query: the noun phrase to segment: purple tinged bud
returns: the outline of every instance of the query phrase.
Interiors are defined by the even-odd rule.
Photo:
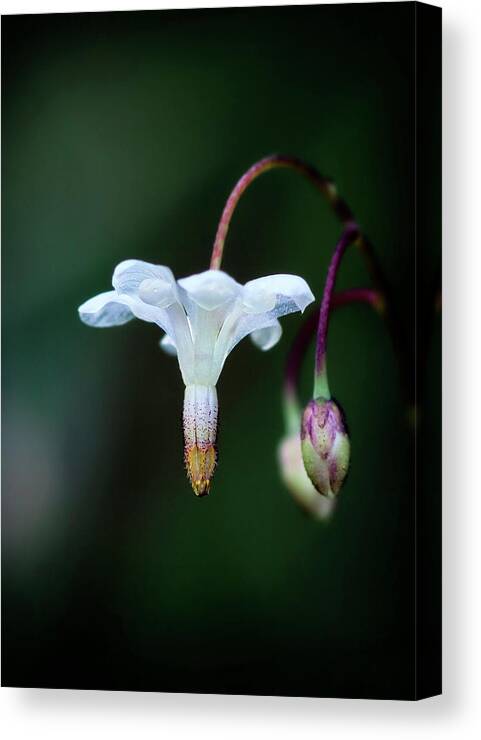
[[[301,443],[302,455],[306,471],[315,488],[322,494],[332,499],[339,493],[348,471],[350,455],[350,443],[343,414],[339,406],[333,400],[320,397],[310,401],[304,410],[301,429]]]

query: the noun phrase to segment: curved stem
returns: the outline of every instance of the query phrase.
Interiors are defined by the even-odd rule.
[[[330,399],[330,394],[327,376],[326,358],[327,348],[327,339],[331,301],[340,264],[347,247],[359,237],[359,233],[356,227],[348,227],[343,233],[337,244],[330,262],[326,279],[322,301],[319,313],[319,320],[317,334],[315,365],[314,394],[315,398],[321,396],[327,399]]]
[[[297,390],[301,366],[306,352],[318,325],[320,310],[316,309],[312,311],[304,322],[295,338],[287,357],[284,379],[284,409],[287,432],[293,433],[298,431],[301,410],[298,398]],[[379,314],[383,312],[384,304],[381,294],[376,290],[368,288],[352,288],[333,294],[331,302],[331,310],[355,303],[365,303],[372,306]]]
[[[336,187],[333,181],[319,172],[316,168],[300,159],[289,155],[275,154],[266,157],[255,163],[239,180],[232,191],[226,203],[218,226],[211,257],[210,269],[220,269],[226,237],[234,211],[243,193],[252,182],[263,173],[278,168],[287,168],[296,171],[308,179],[326,199],[343,226],[357,225],[353,213],[345,201],[338,195]],[[358,245],[366,260],[369,272],[378,289],[384,292],[385,288],[385,282],[381,268],[371,245],[365,236],[359,233]]]

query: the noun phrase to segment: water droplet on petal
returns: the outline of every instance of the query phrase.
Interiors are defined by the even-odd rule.
[[[148,278],[141,282],[139,286],[139,296],[143,302],[162,308],[166,308],[172,304],[176,299],[172,284],[166,280],[159,278]]]

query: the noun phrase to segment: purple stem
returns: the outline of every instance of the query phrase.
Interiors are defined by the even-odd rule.
[[[250,167],[237,183],[231,193],[226,203],[218,226],[211,257],[210,269],[220,269],[222,260],[225,241],[234,211],[243,193],[252,182],[263,173],[276,168],[287,168],[295,170],[311,181],[316,188],[326,199],[333,209],[336,216],[345,228],[355,223],[353,213],[345,201],[338,194],[334,183],[331,179],[324,176],[315,168],[302,160],[288,155],[274,154],[262,159]],[[359,234],[358,245],[366,260],[369,271],[379,289],[384,290],[384,280],[381,269],[378,263],[371,245],[363,235]]]
[[[357,225],[353,224],[348,226],[342,234],[336,246],[328,269],[321,306],[320,307],[316,349],[314,395],[315,397],[322,396],[330,399],[330,394],[327,379],[326,360],[328,328],[331,302],[339,267],[343,256],[348,246],[356,240],[359,236]]]
[[[284,394],[293,401],[297,402],[297,389],[302,361],[312,338],[318,325],[320,310],[313,310],[304,322],[295,338],[288,355],[284,380]],[[333,294],[331,302],[331,310],[357,302],[367,303],[380,312],[383,307],[383,301],[378,291],[368,288],[352,288]]]

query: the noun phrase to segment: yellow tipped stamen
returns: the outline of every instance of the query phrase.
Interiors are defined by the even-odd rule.
[[[195,494],[195,495],[201,497],[209,494],[211,479],[213,475],[216,463],[217,455],[215,447],[212,443],[203,446],[193,445],[185,449],[185,460],[188,476]]]

